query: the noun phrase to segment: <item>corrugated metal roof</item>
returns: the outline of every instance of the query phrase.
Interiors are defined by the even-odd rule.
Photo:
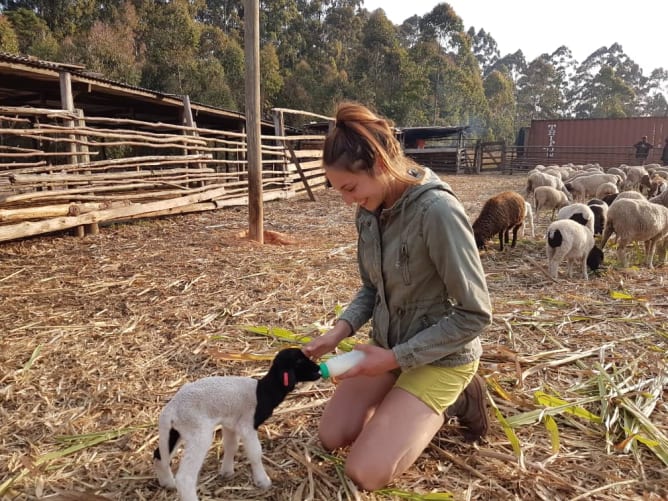
[[[183,96],[175,94],[165,93],[123,83],[105,78],[99,74],[90,71],[81,65],[40,60],[33,57],[0,52],[0,105],[61,108],[60,95],[60,72],[70,73],[75,94],[75,107],[83,109],[85,115],[133,118],[153,122],[180,123],[183,106]],[[243,113],[195,102],[190,103],[198,125],[205,127],[229,127],[229,130],[239,130],[244,127],[245,117]],[[261,124],[264,130],[273,129],[273,122],[265,121]]]

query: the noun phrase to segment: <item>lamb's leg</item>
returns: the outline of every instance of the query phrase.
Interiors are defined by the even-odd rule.
[[[197,492],[197,486],[200,470],[207,454],[213,439],[213,429],[207,427],[204,429],[196,430],[185,439],[185,445],[183,454],[176,477],[176,485],[181,501],[198,501]]]
[[[582,271],[584,280],[588,280],[588,272],[587,261],[587,257],[586,254],[582,261]]]
[[[253,479],[254,484],[259,488],[264,489],[268,489],[272,483],[265,470],[262,463],[262,448],[256,430],[252,428],[248,430],[244,430],[242,438],[247,456],[251,466]]]
[[[524,224],[522,223],[520,223],[520,224],[513,227],[513,236],[511,246],[512,247],[514,248],[516,246],[517,236],[519,228]]]
[[[503,251],[503,246],[504,242],[503,240],[504,236],[504,232],[502,229],[499,233],[499,245],[500,243],[499,250],[502,251]]]
[[[234,461],[235,455],[238,449],[239,441],[237,434],[232,430],[223,427],[223,441],[224,453],[219,474],[224,478],[231,478],[234,474]]]

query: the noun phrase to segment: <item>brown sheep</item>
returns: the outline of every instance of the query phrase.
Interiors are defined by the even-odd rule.
[[[518,193],[511,191],[507,191],[497,194],[486,201],[478,217],[472,225],[476,244],[479,249],[485,248],[485,241],[497,234],[499,235],[500,250],[503,251],[504,243],[509,243],[509,233],[512,228],[513,236],[511,247],[515,247],[518,229],[523,225],[526,211],[524,198]]]

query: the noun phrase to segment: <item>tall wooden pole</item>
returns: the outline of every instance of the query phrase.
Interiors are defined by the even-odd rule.
[[[259,43],[259,0],[245,0],[244,16],[245,74],[245,103],[247,138],[247,146],[249,206],[249,238],[263,243],[263,207],[261,139],[260,76]]]

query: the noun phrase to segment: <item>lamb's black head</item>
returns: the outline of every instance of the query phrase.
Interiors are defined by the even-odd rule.
[[[587,257],[587,264],[590,269],[594,271],[600,268],[604,261],[604,252],[598,247],[594,246],[589,253]]]
[[[289,391],[293,390],[297,382],[314,381],[320,378],[319,366],[308,358],[299,348],[287,348],[278,352],[273,361],[269,372],[275,377],[279,377],[282,386]]]
[[[314,381],[321,377],[318,365],[305,356],[301,350],[296,348],[289,348],[279,351],[275,357],[267,374],[259,380],[256,390],[257,405],[254,415],[254,425],[256,429],[271,415],[273,411],[295,387],[297,382]]]

